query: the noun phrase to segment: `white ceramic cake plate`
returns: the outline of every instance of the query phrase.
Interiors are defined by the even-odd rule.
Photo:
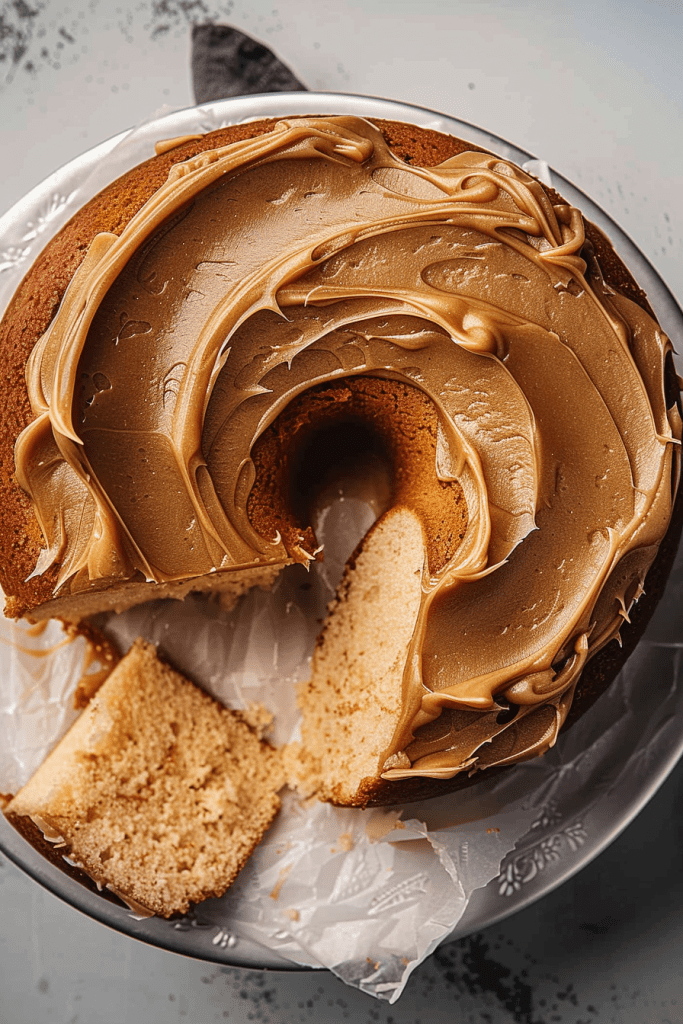
[[[503,861],[498,877],[484,888],[476,891],[451,940],[483,928],[537,900],[580,870],[620,834],[663,783],[683,751],[683,632],[678,611],[683,597],[683,553],[679,550],[665,594],[637,649],[612,687],[559,743],[571,748],[577,784],[552,791],[526,836]],[[608,235],[619,254],[646,292],[662,326],[674,340],[683,338],[683,313],[653,267],[612,219],[571,183],[526,152],[492,134],[453,117],[410,105],[354,94],[280,93],[236,98],[168,114],[137,129],[136,140],[145,139],[151,156],[155,141],[262,117],[313,114],[351,114],[403,121],[458,136],[523,166],[551,184]],[[49,891],[103,924],[150,944],[207,961],[242,967],[294,970],[298,967],[248,939],[235,939],[202,922],[201,909],[175,925],[157,918],[136,921],[127,911],[72,880],[31,848],[0,816],[0,850]],[[72,213],[73,193],[78,189],[79,206],[108,182],[139,161],[139,149],[128,153],[124,132],[85,153],[51,175],[0,218],[0,307],[4,307],[12,290],[4,284],[2,271],[25,263],[28,270],[27,241],[41,235],[39,249]],[[590,763],[582,766],[580,743],[592,744]],[[638,715],[628,712],[628,703],[637,701]],[[406,816],[419,816],[419,809],[412,807]],[[630,724],[621,728],[622,713]],[[533,764],[523,769],[533,777]]]

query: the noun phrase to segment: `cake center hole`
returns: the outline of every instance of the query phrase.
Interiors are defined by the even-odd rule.
[[[391,506],[392,470],[391,458],[385,442],[368,424],[354,418],[349,418],[326,425],[310,433],[292,460],[289,493],[290,506],[301,523],[308,521],[325,506],[338,499],[346,500],[353,499],[365,502],[375,510],[375,520]]]
[[[375,521],[389,509],[392,503],[392,465],[389,453],[382,439],[366,424],[356,420],[344,420],[330,425],[318,431],[303,445],[294,464],[291,479],[291,505],[298,521],[311,524],[318,543],[324,545],[324,561],[320,568],[328,587],[334,592],[342,576],[345,564]]]
[[[412,509],[424,524],[430,569],[436,573],[448,562],[461,541],[467,524],[467,506],[459,482],[439,480],[436,473],[438,418],[435,406],[426,394],[405,382],[362,376],[330,381],[310,389],[293,400],[255,443],[251,451],[256,477],[246,507],[252,526],[264,537],[280,536],[291,557],[303,563],[321,543],[325,544],[325,561],[330,557],[333,542],[348,557],[373,523],[394,504]],[[329,508],[336,501],[364,503],[365,510],[355,531],[342,529],[341,539],[333,541]],[[349,508],[337,511],[343,520],[352,521]],[[318,535],[322,527],[326,536]]]

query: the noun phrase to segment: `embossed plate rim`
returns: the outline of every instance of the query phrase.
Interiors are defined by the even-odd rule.
[[[602,852],[631,822],[666,779],[683,752],[683,728],[677,740],[660,753],[656,762],[637,791],[618,783],[591,806],[584,817],[573,825],[557,821],[546,862],[540,848],[546,840],[524,845],[502,862],[509,865],[526,858],[532,874],[506,897],[499,894],[499,878],[476,892],[459,924],[446,942],[494,924],[556,888]],[[354,94],[302,93],[273,93],[229,99],[173,112],[137,128],[150,140],[150,156],[154,140],[185,134],[200,108],[216,126],[255,118],[313,113],[384,117],[458,135],[519,164],[535,159],[532,154],[483,129],[454,117],[411,104]],[[307,970],[242,937],[234,947],[220,941],[213,928],[192,927],[178,931],[161,919],[134,921],[125,910],[97,896],[60,871],[28,845],[0,815],[0,850],[28,875],[60,899],[107,926],[152,945],[201,960],[241,967],[278,970]],[[563,176],[552,170],[553,181],[567,200],[579,204],[584,214],[606,232],[638,281],[647,286],[648,296],[665,330],[673,336],[683,336],[683,313],[663,280],[625,232],[599,206]],[[40,215],[56,194],[69,195],[130,134],[124,131],[87,151],[50,175],[0,218],[0,239],[11,239],[19,226]],[[564,842],[576,856],[568,860],[558,854]],[[116,174],[124,173],[125,166],[117,166]],[[45,233],[45,242],[54,231],[49,229]],[[595,825],[590,830],[585,826],[589,820]]]

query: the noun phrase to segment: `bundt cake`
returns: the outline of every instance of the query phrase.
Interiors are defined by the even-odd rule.
[[[439,781],[532,757],[551,746],[571,707],[592,699],[615,673],[609,658],[583,691],[582,673],[590,660],[621,632],[669,527],[677,484],[681,420],[670,346],[640,290],[603,235],[554,192],[512,164],[457,139],[408,125],[348,117],[307,117],[240,125],[171,145],[100,193],[49,244],[20,287],[0,327],[0,348],[10,364],[2,396],[3,582],[9,615],[74,620],[148,599],[210,588],[236,594],[255,584],[268,585],[284,565],[321,557],[310,516],[320,487],[340,458],[373,456],[387,481],[381,514],[350,562],[319,638],[310,681],[301,687],[302,743],[294,758],[301,785],[337,803],[363,805],[439,789]]]

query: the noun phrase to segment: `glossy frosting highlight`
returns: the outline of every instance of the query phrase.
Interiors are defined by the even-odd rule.
[[[597,264],[586,265],[582,216],[568,205],[553,206],[541,185],[518,168],[489,154],[463,153],[434,168],[411,166],[393,156],[379,131],[368,122],[350,117],[291,119],[260,137],[206,152],[172,168],[167,181],[121,233],[96,236],[51,326],[34,350],[26,373],[35,419],[16,443],[17,478],[32,498],[46,543],[35,573],[59,563],[58,591],[74,593],[125,579],[182,580],[231,569],[314,557],[305,545],[288,553],[279,537],[260,537],[247,518],[247,499],[255,478],[250,448],[291,399],[317,384],[357,374],[395,378],[425,391],[440,417],[435,473],[443,480],[458,480],[466,497],[469,526],[449,564],[432,575],[425,559],[420,614],[405,666],[402,719],[387,755],[385,778],[448,777],[462,770],[532,757],[554,742],[586,659],[618,633],[668,526],[681,420],[664,400],[664,361],[671,344],[648,314],[603,283]]]

